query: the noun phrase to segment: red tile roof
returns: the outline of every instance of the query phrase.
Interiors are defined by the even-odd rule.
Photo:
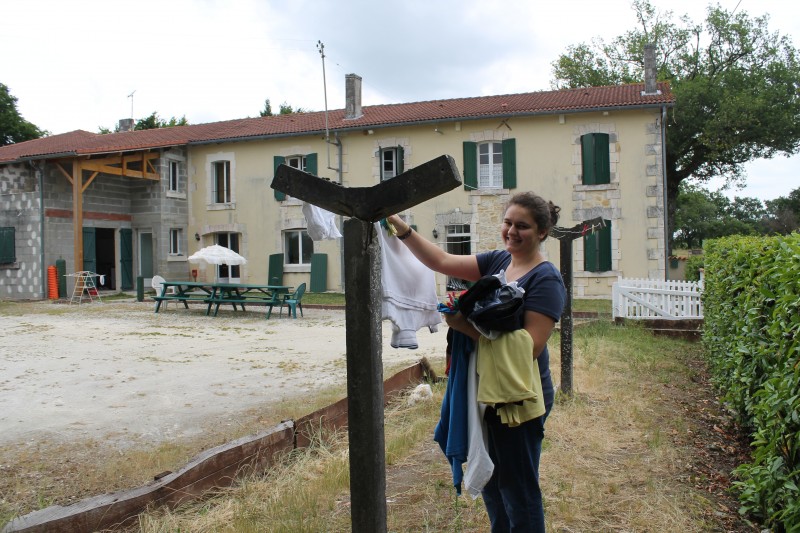
[[[658,83],[659,95],[642,95],[644,84],[636,84],[465,98],[398,104],[363,106],[361,118],[345,119],[343,109],[328,111],[328,126],[330,131],[386,127],[431,122],[578,112],[582,111],[669,106],[674,105],[674,98],[667,83]],[[77,155],[86,155],[162,148],[171,146],[317,133],[325,131],[325,112],[308,112],[297,114],[231,120],[204,124],[107,134],[96,134],[80,130],[0,147],[0,163],[30,159]]]

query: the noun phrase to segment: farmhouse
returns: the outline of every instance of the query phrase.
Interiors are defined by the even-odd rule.
[[[616,277],[666,279],[664,190],[665,114],[675,101],[668,85],[651,80],[638,84],[369,106],[361,105],[361,77],[347,74],[345,108],[150,130],[97,134],[79,130],[0,148],[0,298],[35,299],[47,297],[47,267],[62,259],[68,273],[87,270],[103,275],[103,289],[134,289],[137,277],[163,276],[168,279],[218,279],[246,283],[280,279],[289,286],[308,281],[312,291],[343,290],[342,240],[311,241],[300,201],[269,188],[276,168],[283,163],[350,187],[372,186],[446,153],[455,158],[464,186],[402,212],[421,234],[451,252],[468,254],[500,247],[499,232],[501,206],[515,191],[532,190],[562,207],[560,225],[568,227],[598,216],[606,221],[604,229],[575,240],[573,272],[575,297],[609,297]],[[196,249],[216,243],[232,248],[248,259],[247,265],[199,268],[186,260]],[[439,291],[462,286],[460,281],[437,275]],[[548,238],[544,251],[558,265],[558,241]],[[123,131],[132,124],[121,120]]]

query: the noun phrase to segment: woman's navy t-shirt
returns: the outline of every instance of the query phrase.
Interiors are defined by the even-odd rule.
[[[519,287],[525,290],[524,301],[524,309],[537,312],[547,316],[558,322],[563,311],[566,297],[566,290],[560,273],[551,262],[544,261],[516,280]],[[479,269],[481,276],[497,274],[502,270],[507,270],[511,260],[511,254],[503,249],[476,254]],[[554,401],[554,388],[549,367],[549,352],[546,344],[537,360],[541,379],[545,405],[548,413]],[[524,313],[521,319],[520,327],[524,327]]]

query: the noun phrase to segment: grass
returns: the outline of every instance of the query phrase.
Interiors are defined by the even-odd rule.
[[[685,395],[695,385],[684,362],[699,357],[699,345],[660,337],[657,343],[647,331],[636,327],[617,327],[601,321],[576,330],[574,396],[557,396],[557,404],[548,420],[541,473],[549,531],[705,531],[722,529],[713,520],[715,507],[708,496],[679,481],[683,452],[672,436],[690,434],[692,425],[675,406],[675,395]],[[207,499],[171,511],[162,509],[141,515],[139,529],[145,532],[273,531],[278,532],[312,531],[349,532],[349,478],[346,435],[341,434],[321,436],[310,449],[293,452],[282,464],[265,475],[250,478]],[[389,531],[487,531],[488,521],[481,501],[455,495],[450,470],[436,444],[431,442],[431,432],[437,421],[444,385],[434,386],[434,400],[410,406],[400,402],[386,411],[387,517]],[[550,342],[554,361],[558,362],[558,336]],[[552,373],[557,377],[561,369],[555,364]]]

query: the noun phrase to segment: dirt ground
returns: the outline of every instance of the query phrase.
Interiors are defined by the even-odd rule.
[[[157,443],[196,435],[204,426],[234,423],[238,412],[302,395],[327,386],[346,383],[345,315],[343,310],[305,309],[305,317],[296,319],[273,317],[268,321],[260,308],[245,313],[221,309],[218,317],[207,317],[198,305],[187,310],[174,304],[155,315],[152,303],[127,301],[116,303],[53,304],[48,302],[26,303],[31,312],[3,315],[0,331],[0,446],[41,441],[71,441],[93,438],[124,448],[128,444]],[[422,330],[418,333],[419,349],[395,349],[389,345],[390,325],[388,321],[384,323],[383,361],[386,367],[415,364],[421,357],[443,355],[446,341],[443,326],[437,334]]]

